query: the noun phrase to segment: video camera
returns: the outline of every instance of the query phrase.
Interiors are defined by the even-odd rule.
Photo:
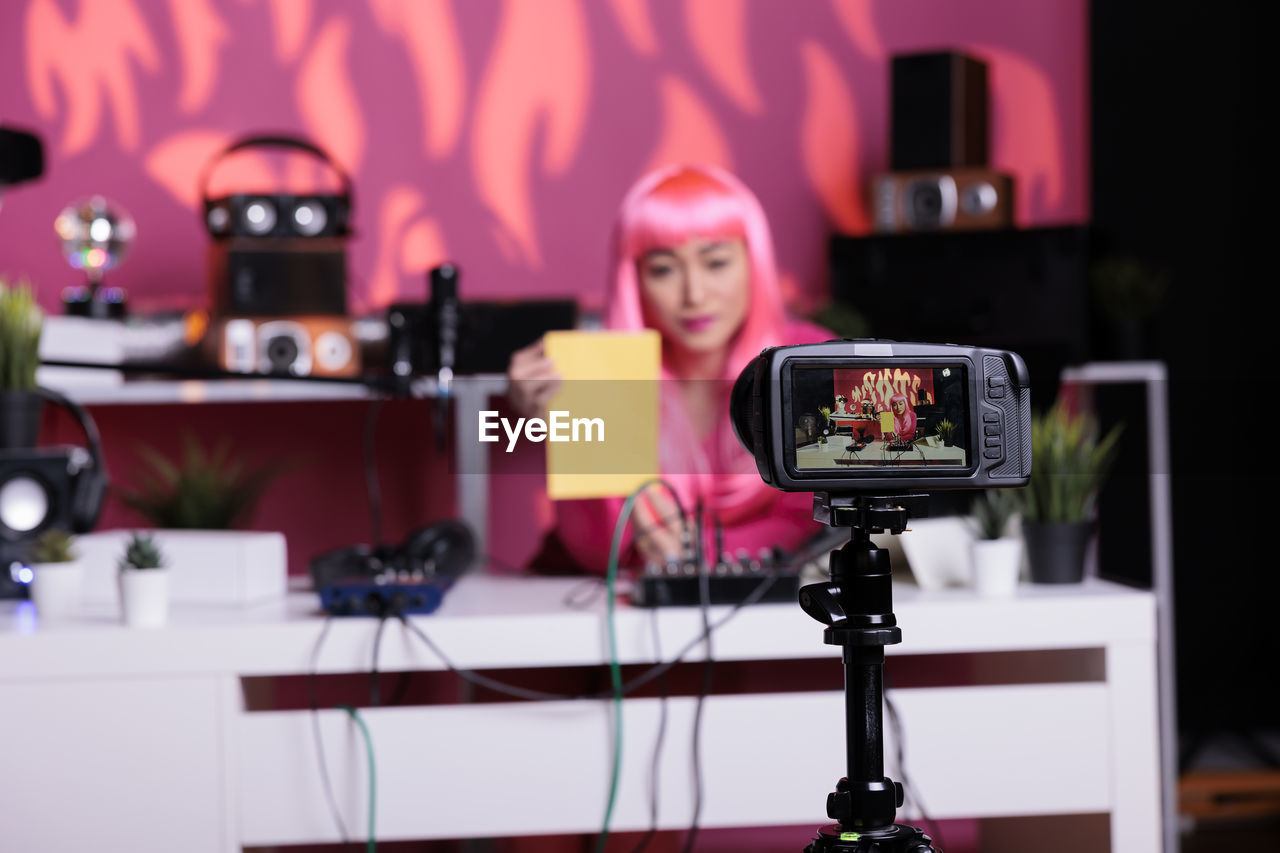
[[[821,827],[805,853],[935,853],[934,841],[920,829],[894,822],[904,800],[904,786],[884,775],[882,718],[884,647],[902,641],[893,610],[890,553],[871,541],[871,533],[906,531],[909,518],[927,514],[927,489],[970,489],[1025,486],[1032,462],[1029,376],[1023,359],[1009,351],[940,344],[855,339],[766,349],[743,370],[731,391],[731,417],[738,439],[752,453],[763,481],[783,491],[814,492],[814,519],[850,530],[850,541],[829,555],[830,580],[801,587],[798,602],[807,615],[826,625],[824,642],[844,647],[847,772],[827,799],[827,815],[837,823]]]
[[[970,489],[1025,486],[1031,470],[1030,382],[1025,362],[1014,352],[955,345],[856,339],[768,348],[742,371],[732,391],[731,414],[737,438],[753,454],[763,481],[783,491],[844,493],[912,489]]]

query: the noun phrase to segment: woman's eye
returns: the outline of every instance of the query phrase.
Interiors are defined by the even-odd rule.
[[[705,263],[708,269],[715,270],[719,270],[728,266],[731,262],[729,258],[721,257],[713,257],[707,259]]]
[[[646,268],[646,275],[650,278],[662,278],[670,275],[673,271],[673,266],[662,264],[650,265]]]

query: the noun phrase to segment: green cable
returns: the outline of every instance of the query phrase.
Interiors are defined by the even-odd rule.
[[[369,780],[368,831],[367,849],[368,853],[375,853],[376,849],[375,820],[376,798],[376,774],[372,739],[368,727],[356,708],[352,706],[341,705],[337,706],[346,712],[357,725],[361,732],[365,743],[368,766]]]
[[[622,538],[636,503],[643,492],[651,485],[661,485],[669,492],[675,501],[683,518],[685,514],[678,495],[668,482],[657,478],[645,482],[628,496],[618,516],[611,545],[606,578],[607,631],[615,731],[613,761],[609,794],[602,828],[595,847],[596,853],[603,853],[608,836],[620,780],[622,749],[622,705],[623,689],[620,663],[618,657],[615,618],[615,586],[619,565]]]

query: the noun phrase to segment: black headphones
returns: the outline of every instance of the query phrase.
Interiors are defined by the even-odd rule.
[[[36,393],[48,401],[69,411],[78,424],[88,443],[87,461],[71,474],[68,518],[72,533],[82,533],[92,530],[100,517],[109,480],[102,452],[100,436],[95,424],[85,409],[59,393],[47,388],[35,388]]]
[[[264,135],[242,138],[214,155],[201,171],[199,182],[205,224],[213,238],[245,237],[286,239],[291,238],[344,237],[349,235],[353,201],[352,181],[329,154],[311,142],[289,135]],[[254,147],[291,149],[308,153],[323,161],[341,180],[340,194],[240,193],[210,199],[208,189],[212,172],[225,157],[234,152]]]

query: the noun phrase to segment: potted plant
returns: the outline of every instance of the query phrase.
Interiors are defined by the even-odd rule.
[[[79,611],[82,580],[82,564],[74,548],[74,537],[67,530],[47,529],[37,536],[29,551],[29,559],[32,576],[29,588],[30,596],[42,621],[60,619]]]
[[[1114,459],[1122,429],[1119,424],[1101,438],[1096,418],[1086,412],[1074,412],[1060,399],[1049,411],[1032,418],[1032,469],[1029,484],[1021,493],[1023,521],[1022,528],[1027,547],[1030,580],[1037,583],[1073,583],[1083,579],[1085,555],[1094,524],[1097,495]]]
[[[936,424],[937,433],[945,446],[949,447],[953,445],[955,429],[955,424],[948,419],[942,419]]]
[[[820,406],[818,410],[823,417],[824,423],[822,433],[819,439],[819,445],[828,445],[828,436],[830,429],[832,409],[826,406]]]
[[[1093,263],[1089,273],[1091,292],[1096,304],[1109,326],[1114,337],[1114,357],[1124,360],[1143,358],[1148,323],[1159,309],[1167,287],[1167,275],[1138,258],[1126,256],[1110,256]]]
[[[152,536],[135,532],[130,537],[118,564],[120,597],[124,622],[131,627],[148,628],[162,627],[167,621],[169,600],[169,574],[164,557]]]
[[[271,481],[281,470],[277,465],[248,469],[243,462],[230,459],[230,441],[223,440],[210,452],[206,453],[194,436],[189,433],[184,436],[184,449],[180,459],[172,460],[153,448],[144,445],[138,450],[146,465],[138,488],[122,490],[121,501],[157,528],[193,530],[231,530],[248,522],[258,501]]]
[[[39,344],[43,326],[43,313],[36,303],[29,285],[25,283],[10,285],[0,276],[0,450],[36,446],[38,436],[42,399],[36,392],[36,370],[39,363]]]
[[[1022,555],[1022,540],[1009,530],[1019,507],[1018,497],[1010,489],[988,489],[981,492],[972,504],[970,518],[976,537],[972,544],[973,586],[982,595],[1011,595],[1016,590]]]

